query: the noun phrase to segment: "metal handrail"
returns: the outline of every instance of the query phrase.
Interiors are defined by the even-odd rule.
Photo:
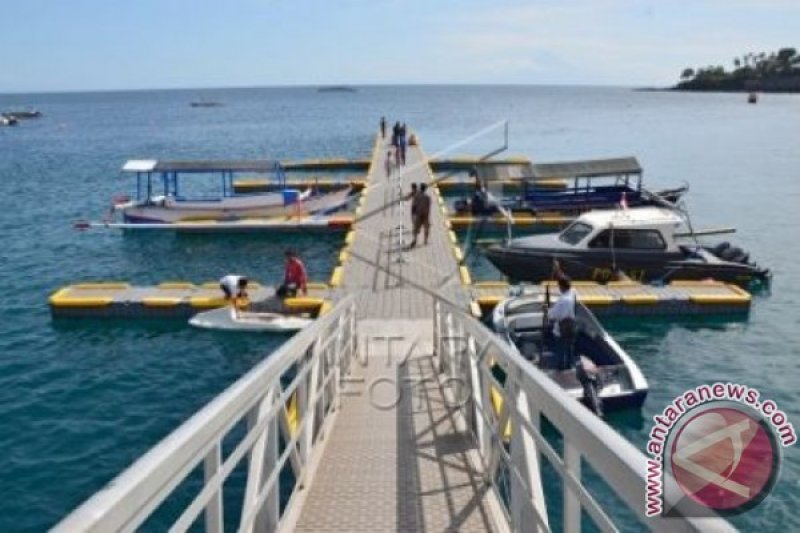
[[[204,485],[172,528],[178,531],[186,530],[205,510],[205,530],[213,532],[223,530],[223,499],[224,481],[246,457],[248,466],[247,490],[241,511],[241,530],[273,529],[279,526],[281,514],[278,504],[278,474],[291,456],[295,479],[301,480],[325,421],[338,403],[340,373],[347,370],[356,349],[355,314],[354,298],[350,296],[339,303],[333,310],[293,337],[190,418],[102,489],[56,525],[55,531],[131,531],[137,529],[175,490],[190,473],[202,465],[204,472]],[[222,462],[222,442],[241,421],[247,421],[248,431]],[[294,402],[296,414],[294,428],[287,420],[286,407],[290,400]],[[296,370],[288,383],[280,383],[290,370]],[[286,444],[280,455],[278,449],[279,435]]]
[[[507,513],[511,529],[548,531],[550,527],[544,504],[538,463],[540,456],[549,462],[562,481],[564,506],[563,527],[564,531],[580,531],[581,512],[585,511],[602,531],[613,531],[620,528],[606,509],[600,506],[581,479],[581,460],[587,462],[602,480],[613,490],[644,526],[654,531],[733,531],[733,526],[719,517],[644,518],[647,478],[647,460],[644,454],[604,422],[576,401],[541,371],[523,358],[504,341],[463,310],[438,299],[436,306],[434,329],[436,353],[449,382],[467,387],[454,396],[460,400],[456,406],[467,421],[475,438],[487,481],[495,485],[502,465],[511,478],[510,488],[497,496],[507,503]],[[563,436],[563,453],[558,453],[539,430],[540,415],[545,417]],[[506,379],[502,384],[492,374],[491,369],[495,364],[505,369]]]

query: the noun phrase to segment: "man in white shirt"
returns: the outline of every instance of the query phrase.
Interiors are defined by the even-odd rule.
[[[555,261],[554,265],[560,291],[559,299],[548,311],[548,320],[552,325],[555,344],[560,361],[561,369],[571,368],[573,364],[573,346],[575,338],[575,317],[576,295],[569,278],[563,273]]]
[[[220,287],[224,294],[227,301],[236,298],[243,298],[247,297],[246,289],[248,284],[248,281],[246,277],[238,275],[229,274],[220,279]]]

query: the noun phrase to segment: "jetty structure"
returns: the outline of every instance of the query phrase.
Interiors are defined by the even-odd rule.
[[[734,529],[720,517],[645,517],[648,466],[644,454],[527,362],[475,318],[475,290],[498,291],[502,286],[475,288],[446,216],[436,207],[440,196],[434,185],[430,240],[409,250],[409,204],[404,200],[411,182],[432,183],[433,173],[421,146],[408,146],[407,165],[385,176],[386,142],[377,136],[360,202],[325,296],[332,305],[312,325],[296,334],[55,526],[56,531],[130,531],[138,529],[272,531],[330,532],[435,531],[579,531],[587,520],[604,532],[645,528],[657,531],[725,531]],[[500,366],[506,377],[500,382],[492,369]]]

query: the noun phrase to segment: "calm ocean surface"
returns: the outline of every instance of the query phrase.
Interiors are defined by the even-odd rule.
[[[282,158],[362,157],[368,154],[379,116],[406,120],[430,154],[504,118],[511,121],[510,153],[526,155],[540,161],[637,155],[645,170],[645,183],[654,188],[690,182],[688,201],[696,227],[736,226],[739,232],[731,239],[774,272],[773,293],[756,297],[749,319],[734,321],[683,320],[617,321],[606,324],[621,345],[635,357],[652,386],[641,416],[612,416],[611,423],[643,449],[652,417],[679,393],[703,383],[728,380],[759,388],[762,398],[773,398],[800,429],[800,248],[800,96],[764,95],[758,105],[747,105],[743,94],[682,94],[609,88],[531,87],[360,88],[357,93],[319,93],[309,88],[30,95],[0,95],[0,110],[33,106],[45,116],[0,131],[0,288],[0,531],[32,531],[49,527],[274,349],[284,338],[197,331],[178,321],[52,322],[47,305],[47,295],[66,283],[94,280],[121,280],[142,284],[167,280],[208,281],[234,270],[271,283],[281,275],[281,250],[290,242],[302,251],[314,279],[327,280],[341,238],[316,236],[266,237],[131,235],[103,231],[75,232],[71,222],[83,218],[99,219],[114,195],[133,191],[117,171],[127,158]],[[744,530],[800,531],[800,450],[785,449],[783,469],[775,492],[757,508],[732,520]],[[458,148],[457,153],[479,153],[502,143],[498,132]],[[220,100],[224,108],[190,108],[191,100]],[[493,278],[492,268],[477,262],[478,275]]]

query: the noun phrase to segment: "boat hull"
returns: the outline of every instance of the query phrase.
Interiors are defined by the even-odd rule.
[[[266,218],[295,216],[299,214],[326,214],[345,207],[350,199],[351,189],[348,187],[338,191],[312,196],[301,202],[285,202],[281,193],[272,193],[231,198],[236,200],[243,199],[248,201],[232,202],[227,199],[216,202],[170,202],[164,201],[152,204],[124,206],[120,209],[126,222],[133,223],[171,223],[201,221],[227,221],[252,218]]]
[[[586,193],[553,191],[533,192],[523,197],[507,198],[501,202],[505,209],[515,212],[530,212],[535,213],[555,211],[569,213],[580,213],[595,209],[613,208],[619,206],[624,194],[626,203],[630,207],[657,206],[662,205],[666,202],[675,204],[689,188],[680,187],[650,194],[619,187],[609,187]],[[474,215],[491,215],[498,212],[497,206],[483,202],[477,205],[473,202],[462,200],[455,203],[455,210],[460,213],[470,213]]]
[[[745,286],[766,276],[766,272],[753,265],[727,262],[712,263],[688,260],[680,253],[647,252],[627,253],[617,250],[614,257],[609,251],[586,251],[582,252],[543,250],[529,250],[504,246],[491,246],[485,253],[490,262],[513,281],[539,282],[553,278],[553,260],[557,259],[563,272],[573,279],[606,282],[615,278],[615,268],[623,271],[629,278],[642,282],[713,279]]]

